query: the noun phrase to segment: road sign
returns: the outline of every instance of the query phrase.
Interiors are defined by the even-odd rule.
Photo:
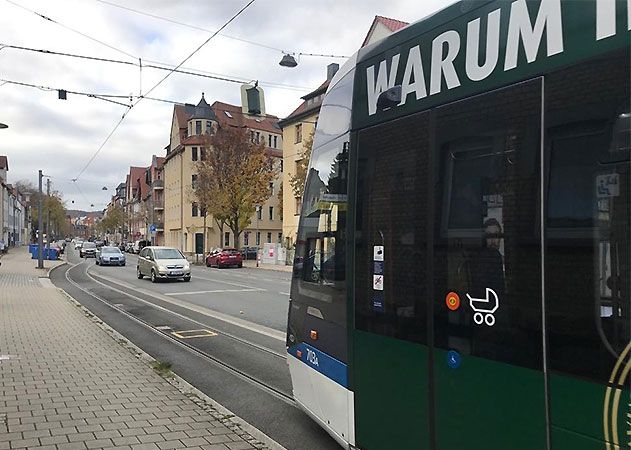
[[[157,229],[155,224],[151,224],[150,227],[150,232],[154,233],[158,230]]]

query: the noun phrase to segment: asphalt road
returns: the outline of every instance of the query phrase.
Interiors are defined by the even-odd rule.
[[[291,399],[291,382],[286,364],[284,335],[289,289],[289,274],[251,269],[208,269],[204,267],[193,267],[192,282],[172,281],[154,284],[147,280],[137,280],[135,272],[135,256],[128,255],[127,267],[95,267],[93,259],[81,260],[72,249],[67,256],[71,265],[58,268],[51,273],[51,280],[136,345],[158,360],[171,362],[174,372],[288,449],[339,449],[338,445],[325,432],[294,405]]]
[[[127,263],[126,267],[102,266],[91,265],[89,272],[94,275],[105,276],[128,284],[136,288],[141,288],[182,300],[188,303],[204,307],[256,323],[285,333],[286,327],[290,285],[290,274],[285,272],[246,268],[208,268],[204,266],[192,266],[192,277],[190,282],[186,283],[176,280],[168,280],[153,284],[146,277],[142,280],[137,279],[135,269],[138,256],[126,253]]]

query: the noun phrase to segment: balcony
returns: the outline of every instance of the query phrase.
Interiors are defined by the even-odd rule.
[[[155,199],[154,197],[153,204],[153,209],[157,211],[165,210],[164,209],[164,199],[162,198]]]
[[[164,188],[164,180],[160,180],[162,179],[158,180],[155,180],[152,184],[152,189],[157,190],[163,190]]]
[[[164,223],[162,222],[158,222],[154,224],[156,225],[156,231],[161,232],[165,231],[164,230]]]

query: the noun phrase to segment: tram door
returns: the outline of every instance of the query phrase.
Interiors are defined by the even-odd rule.
[[[434,207],[432,264],[429,268],[433,282],[432,307],[434,348],[432,361],[433,448],[440,450],[466,449],[471,450],[503,449],[529,450],[546,448],[546,414],[543,366],[540,207],[540,169],[542,80],[535,79],[440,107],[433,111],[434,135],[433,155]]]

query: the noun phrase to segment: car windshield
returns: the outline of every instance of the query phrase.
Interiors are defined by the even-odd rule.
[[[155,259],[184,259],[183,255],[176,249],[154,249]]]
[[[240,253],[239,251],[234,248],[226,248],[222,250],[224,252],[222,253],[232,254],[236,254]]]
[[[118,248],[112,247],[104,247],[101,249],[101,253],[106,254],[120,254],[120,250]]]
[[[90,242],[85,242],[87,243],[83,243],[83,248],[85,249],[89,249],[96,248],[96,245],[94,243]]]

